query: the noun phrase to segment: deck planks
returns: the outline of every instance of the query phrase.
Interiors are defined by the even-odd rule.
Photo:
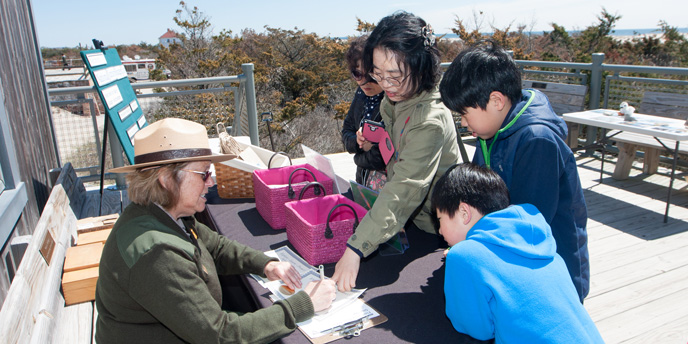
[[[674,181],[668,224],[663,223],[670,172],[666,167],[660,167],[657,174],[649,175],[642,174],[642,163],[635,161],[628,180],[619,181],[611,178],[617,158],[606,155],[603,183],[599,184],[599,171],[601,164],[600,158],[577,155],[580,176],[588,207],[589,218],[588,222],[589,250],[591,265],[591,291],[584,304],[607,343],[686,343],[688,335],[688,184],[681,176]],[[354,169],[350,157],[345,154],[329,155],[336,171],[351,174]],[[468,144],[469,156],[473,155],[474,147]]]
[[[588,208],[589,217],[587,225],[591,266],[591,291],[585,302],[585,306],[607,343],[670,343],[685,344],[688,340],[688,184],[683,177],[677,177],[674,182],[668,223],[663,223],[670,172],[668,168],[661,166],[656,174],[646,175],[642,173],[642,162],[634,161],[628,180],[618,181],[611,178],[617,157],[606,155],[603,183],[599,184],[600,158],[577,155],[578,169]],[[337,173],[353,175],[354,167],[349,154],[342,153],[329,156]],[[473,155],[474,147],[468,144],[469,157]]]
[[[653,175],[642,174],[642,163],[635,161],[628,180],[618,181],[611,178],[617,160],[612,157],[605,161],[603,183],[599,185],[599,170],[601,163],[600,158],[578,157],[579,172],[584,190],[589,214],[588,227],[591,268],[591,291],[585,302],[585,306],[607,343],[685,343],[688,338],[688,253],[688,185],[683,178],[675,178],[668,224],[663,223],[670,172],[666,167],[660,167],[658,173]]]

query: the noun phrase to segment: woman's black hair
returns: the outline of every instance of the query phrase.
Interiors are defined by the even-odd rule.
[[[424,91],[430,91],[436,86],[441,77],[440,62],[440,55],[432,28],[422,18],[407,12],[399,11],[380,20],[368,38],[363,55],[363,64],[364,72],[369,73],[373,70],[373,52],[375,48],[387,49],[395,54],[399,65],[404,65],[408,75],[406,80],[409,84],[409,91],[404,97],[409,98]]]
[[[364,35],[357,37],[351,38],[349,48],[345,54],[345,58],[350,72],[357,69],[357,64],[360,63],[362,64],[363,54],[364,49],[369,35]],[[364,68],[361,65],[360,68]]]

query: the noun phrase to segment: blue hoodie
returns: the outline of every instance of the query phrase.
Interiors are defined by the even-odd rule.
[[[510,207],[484,216],[468,232],[465,240],[454,245],[447,254],[445,278],[446,313],[456,330],[481,340],[495,338],[496,343],[604,343],[599,332],[581,303],[562,259],[556,252],[556,245],[549,226],[533,204],[511,205]]]
[[[499,174],[508,187],[512,204],[530,203],[536,206],[551,227],[557,246],[557,252],[564,259],[579,296],[581,303],[589,291],[589,281],[590,277],[586,227],[587,217],[587,210],[577,170],[575,157],[565,142],[567,131],[565,122],[554,113],[547,98],[542,92],[535,90],[523,90],[521,100],[513,106],[500,128],[505,128],[526,105],[532,96],[532,101],[518,119],[509,127],[485,142],[487,148],[492,146],[490,153],[490,168]],[[473,162],[482,166],[486,165],[484,153],[480,146],[476,151]]]

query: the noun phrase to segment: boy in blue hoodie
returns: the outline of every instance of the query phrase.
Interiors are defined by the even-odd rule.
[[[446,313],[456,330],[483,341],[494,338],[496,343],[603,343],[601,336],[579,299],[563,260],[556,252],[556,245],[549,226],[543,217],[533,205],[527,204],[509,206],[509,192],[504,182],[493,170],[470,163],[463,163],[450,168],[438,181],[431,198],[432,206],[436,211],[441,234],[451,247],[446,255],[445,285]]]
[[[469,128],[478,139],[480,145],[473,158],[474,163],[491,168],[501,176],[508,187],[513,204],[529,203],[536,206],[552,229],[558,253],[563,259],[582,303],[589,291],[589,263],[586,232],[587,210],[577,170],[575,156],[565,142],[568,133],[565,122],[555,114],[546,96],[537,90],[521,89],[521,76],[517,65],[509,55],[493,41],[485,41],[462,52],[455,58],[446,72],[440,84],[441,99],[448,108],[461,115],[461,124]]]

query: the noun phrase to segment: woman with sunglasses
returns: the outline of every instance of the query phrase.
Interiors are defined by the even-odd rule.
[[[362,135],[361,128],[364,120],[369,120],[377,122],[382,122],[379,107],[384,95],[382,88],[363,71],[362,66],[363,52],[368,35],[352,38],[350,46],[345,56],[352,77],[358,85],[355,95],[343,124],[342,134],[342,140],[347,151],[354,154],[354,162],[357,166],[356,175],[356,182],[378,190],[383,186],[386,179],[385,170],[386,166],[380,153],[378,144],[367,141]]]
[[[232,159],[234,155],[213,155],[210,150],[205,126],[187,120],[168,118],[156,122],[140,130],[135,137],[135,165],[109,170],[118,173],[127,172],[129,204],[115,224],[106,242],[102,253],[96,290],[96,305],[98,312],[95,340],[99,343],[269,343],[295,330],[296,323],[310,319],[315,312],[328,308],[335,297],[335,283],[328,280],[311,283],[287,299],[275,302],[273,306],[250,313],[233,312],[221,308],[223,295],[218,275],[257,274],[272,280],[280,280],[291,289],[302,288],[300,275],[291,264],[277,260],[218,234],[194,219],[193,214],[204,210],[208,188],[214,184],[209,169],[212,163]]]
[[[405,228],[409,230],[415,227],[427,232],[436,233],[428,195],[432,192],[432,187],[448,168],[459,162],[459,151],[455,126],[451,113],[441,102],[438,87],[441,75],[440,58],[432,28],[423,19],[406,12],[398,12],[382,19],[367,40],[363,55],[363,69],[386,92],[380,106],[380,112],[389,136],[389,149],[393,152],[387,163],[387,182],[370,210],[362,220],[353,235],[348,239],[347,248],[336,266],[333,278],[340,290],[345,291],[355,287],[361,258],[369,256],[383,243]]]

